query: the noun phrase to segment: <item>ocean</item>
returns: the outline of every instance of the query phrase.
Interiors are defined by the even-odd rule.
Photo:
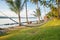
[[[15,23],[18,22],[18,18],[10,18],[12,19],[6,18],[0,18],[0,28],[5,28],[18,26],[19,25]],[[29,17],[28,20],[31,21],[36,21],[38,19],[34,17]],[[21,20],[21,22],[26,22],[26,18],[24,17],[22,17]],[[12,21],[11,19],[15,20],[17,22]],[[13,25],[8,25],[11,24]],[[15,24],[12,24],[13,23]]]

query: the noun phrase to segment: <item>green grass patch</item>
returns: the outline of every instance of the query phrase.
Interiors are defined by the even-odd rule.
[[[54,20],[52,20],[43,25],[39,27],[37,27],[33,28],[35,27],[31,28],[24,29],[14,30],[9,32],[9,35],[4,36],[0,37],[0,40],[60,40],[60,20],[56,19]]]

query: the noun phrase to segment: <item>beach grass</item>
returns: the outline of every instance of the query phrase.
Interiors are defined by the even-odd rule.
[[[60,20],[58,19],[53,19],[55,20],[51,20],[49,21],[45,24],[41,26],[37,27],[31,27],[33,28],[29,27],[24,28],[20,29],[14,30],[8,32],[8,35],[2,36],[1,35],[0,40],[60,40]]]

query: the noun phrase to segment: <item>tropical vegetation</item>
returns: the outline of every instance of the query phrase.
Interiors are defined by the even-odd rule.
[[[9,29],[7,29],[8,31],[5,34],[3,34],[0,36],[0,40],[60,40],[60,0],[49,0],[48,2],[47,0],[24,0],[24,1],[23,0],[5,0],[11,10],[11,11],[15,12],[18,15],[19,25],[20,28],[16,28],[14,29],[14,28],[12,28],[13,30],[9,30]],[[39,26],[36,26],[36,27],[20,27],[21,26],[21,15],[20,14],[21,14],[21,11],[23,10],[23,7],[25,7],[26,10],[25,11],[27,12],[25,14],[26,14],[26,22],[29,23],[29,20],[28,19],[29,17],[28,17],[28,10],[27,10],[28,9],[28,2],[30,2],[30,3],[35,4],[35,7],[36,7],[35,11],[33,11],[35,14],[32,15],[38,18],[37,22],[38,21],[38,24],[40,24]],[[46,15],[45,16],[47,20],[48,21],[44,22],[45,19],[42,19],[43,23],[41,24],[41,15],[42,15],[42,12],[41,12],[41,6],[43,6],[44,7],[44,10],[43,10]],[[46,8],[49,8],[50,9],[48,13],[46,13]],[[37,23],[34,24],[35,26]],[[23,1],[23,2],[22,1]],[[33,24],[33,23],[32,23]]]

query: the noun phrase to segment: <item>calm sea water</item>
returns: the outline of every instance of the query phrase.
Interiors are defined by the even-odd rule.
[[[7,24],[16,23],[14,22],[8,18],[0,18],[0,28],[6,28],[11,27],[18,26],[18,24],[10,25],[4,25],[2,24]],[[36,21],[38,19],[36,18],[29,18],[29,21]],[[26,22],[26,18],[21,18],[21,22]],[[14,20],[18,22],[18,18],[11,18]]]

